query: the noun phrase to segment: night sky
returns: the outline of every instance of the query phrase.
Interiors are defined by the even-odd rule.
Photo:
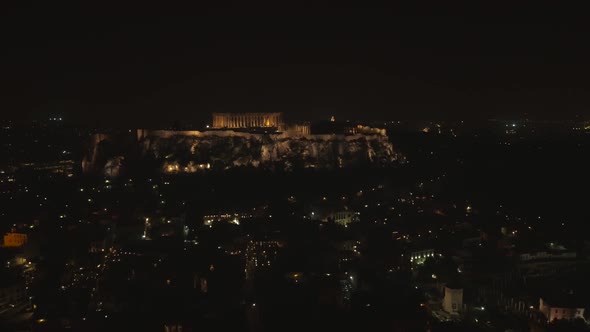
[[[5,118],[20,120],[62,116],[77,122],[132,126],[160,126],[176,120],[198,123],[208,120],[211,112],[283,111],[292,120],[328,118],[331,113],[342,119],[465,119],[500,118],[571,118],[589,115],[590,41],[586,13],[579,8],[556,8],[533,2],[517,7],[434,7],[410,8],[394,5],[388,8],[316,7],[293,2],[294,6],[265,6],[235,5],[182,7],[110,6],[87,1],[77,7],[49,4],[39,7],[4,7],[0,12],[0,108]]]

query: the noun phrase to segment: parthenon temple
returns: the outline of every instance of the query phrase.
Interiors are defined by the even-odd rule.
[[[283,125],[281,113],[213,113],[213,117],[212,128],[251,128],[264,127],[281,128]]]

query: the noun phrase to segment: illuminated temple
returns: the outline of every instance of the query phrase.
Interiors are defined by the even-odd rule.
[[[231,129],[242,128],[276,128],[278,129],[283,128],[282,113],[213,113],[213,118],[212,127],[218,129],[227,128]]]

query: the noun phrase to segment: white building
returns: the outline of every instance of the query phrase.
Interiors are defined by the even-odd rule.
[[[549,322],[554,320],[561,319],[571,320],[572,319],[580,318],[584,319],[584,308],[573,304],[573,302],[561,302],[553,300],[554,301],[550,302],[546,299],[540,298],[540,302],[539,309],[547,318]]]
[[[458,315],[462,311],[463,303],[463,288],[457,288],[453,287],[445,286],[444,291],[443,310],[451,314]]]
[[[424,263],[426,259],[430,258],[434,258],[435,256],[439,256],[441,255],[436,255],[434,249],[427,249],[423,250],[410,252],[410,262],[415,265],[420,265]]]
[[[352,211],[343,211],[337,212],[333,214],[334,222],[339,225],[347,227],[347,225],[355,221],[356,219],[356,213]]]

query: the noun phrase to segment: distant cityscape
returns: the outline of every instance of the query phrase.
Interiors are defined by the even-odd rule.
[[[313,326],[328,326],[340,330],[376,329],[391,325],[403,331],[548,331],[588,327],[589,313],[590,244],[586,195],[567,190],[572,184],[587,189],[590,148],[590,122],[487,121],[476,126],[461,121],[412,123],[397,121],[366,123],[331,118],[316,122],[288,124],[279,113],[213,114],[212,122],[202,128],[114,129],[76,127],[59,117],[30,124],[3,123],[1,131],[3,160],[0,166],[2,252],[0,314],[3,330],[116,330],[193,331],[212,328],[256,331],[299,330]]]

